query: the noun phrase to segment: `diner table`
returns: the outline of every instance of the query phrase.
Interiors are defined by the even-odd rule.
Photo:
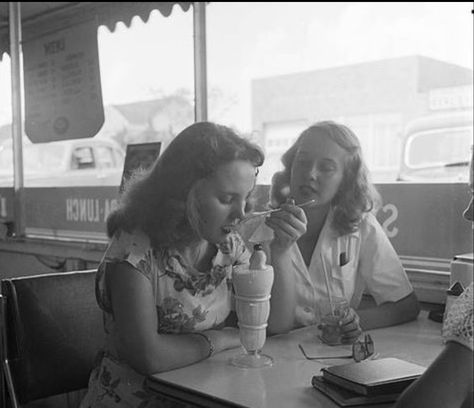
[[[312,376],[320,374],[320,369],[326,366],[346,363],[354,360],[344,359],[306,360],[297,345],[301,343],[308,355],[328,356],[350,354],[351,346],[328,346],[319,341],[317,328],[313,326],[295,330],[287,334],[268,337],[262,352],[274,358],[273,366],[261,368],[241,368],[230,365],[229,360],[242,350],[238,348],[226,350],[196,364],[147,377],[145,385],[149,391],[166,396],[171,399],[187,402],[190,406],[212,408],[236,407],[255,408],[335,408],[340,406],[311,386]],[[373,339],[378,358],[395,357],[425,366],[429,365],[442,350],[441,324],[428,319],[427,311],[422,311],[417,320],[400,325],[366,331]],[[382,407],[391,407],[393,403],[370,405],[371,408]]]

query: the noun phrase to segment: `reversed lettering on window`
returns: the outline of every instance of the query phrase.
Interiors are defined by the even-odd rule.
[[[398,217],[398,210],[396,206],[392,204],[387,204],[382,207],[382,212],[389,214],[387,218],[383,221],[382,226],[386,234],[389,238],[393,238],[397,236],[399,230],[394,224]]]
[[[105,200],[89,198],[68,198],[66,201],[66,220],[74,222],[85,222],[94,223],[105,222],[108,216],[118,205],[118,201],[115,199],[105,199]]]

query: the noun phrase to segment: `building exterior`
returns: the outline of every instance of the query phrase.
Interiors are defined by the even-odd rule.
[[[375,181],[390,181],[395,179],[399,161],[404,127],[410,120],[436,111],[472,109],[472,94],[473,70],[464,67],[421,56],[410,56],[285,75],[252,80],[252,126],[259,134],[260,141],[266,152],[266,163],[259,178],[261,183],[268,183],[273,173],[281,167],[280,160],[281,154],[289,147],[304,128],[317,121],[324,120],[334,120],[345,124],[355,131],[361,142],[365,158],[374,176]]]
[[[125,134],[122,135],[121,141],[124,145],[134,143],[142,143],[159,141],[162,143],[161,150],[163,152],[172,139],[185,128],[193,123],[193,117],[194,113],[192,104],[186,95],[175,94],[152,100],[113,105],[112,108],[127,120],[128,124]]]

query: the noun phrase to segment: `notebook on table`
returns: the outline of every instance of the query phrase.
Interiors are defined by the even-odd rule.
[[[386,394],[371,396],[362,395],[338,386],[325,380],[322,376],[312,376],[312,383],[313,387],[331,399],[342,407],[348,407],[364,405],[387,403],[396,401],[400,393]]]
[[[383,358],[374,360],[365,360],[361,362],[353,362],[346,364],[330,366],[321,369],[322,377],[325,381],[333,384],[361,395],[370,396],[377,396],[389,394],[396,394],[401,392],[409,385],[423,374],[425,367],[403,360],[395,358]]]

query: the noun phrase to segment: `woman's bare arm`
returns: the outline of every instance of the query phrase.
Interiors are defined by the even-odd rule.
[[[307,219],[305,213],[301,208],[291,204],[284,204],[280,207],[283,211],[272,213],[265,221],[268,226],[274,230],[274,238],[270,244],[270,255],[268,260],[274,268],[274,281],[272,289],[270,316],[268,322],[268,329],[270,334],[275,334],[284,333],[295,328],[296,293],[294,269],[291,258],[291,248],[306,231]]]
[[[270,245],[271,263],[274,269],[274,282],[272,288],[272,294],[270,300],[271,307],[268,322],[268,328],[269,334],[276,334],[285,333],[295,328],[296,289],[292,263],[289,251],[281,248],[277,245],[273,243]]]
[[[397,402],[395,408],[431,408],[464,407],[463,402],[467,405],[472,402],[473,382],[473,352],[468,348],[458,343],[449,341],[446,345],[442,352],[428,368],[420,378],[410,385],[401,396]]]
[[[386,302],[376,306],[365,309],[361,309],[357,310],[360,320],[360,324],[363,330],[366,330],[395,325],[407,322],[416,319],[420,311],[420,307],[416,296],[414,292],[411,293],[397,302]]]
[[[112,274],[107,275],[107,281],[110,292],[112,307],[118,333],[118,338],[115,345],[119,354],[138,372],[144,375],[165,371],[195,363],[207,357],[209,353],[209,344],[202,336],[194,334],[158,334],[157,329],[158,319],[151,286],[148,280],[131,266],[125,263],[116,264]],[[238,331],[234,329],[226,329],[222,330],[209,330],[205,333],[210,337],[215,347],[215,351],[236,347],[240,345]]]

